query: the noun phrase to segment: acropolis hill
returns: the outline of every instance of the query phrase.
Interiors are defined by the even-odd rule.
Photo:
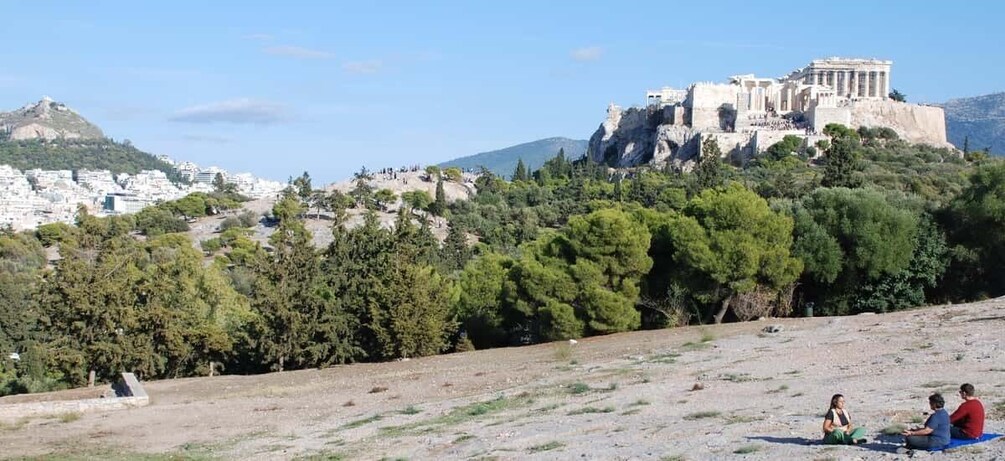
[[[588,154],[594,161],[618,167],[628,167],[651,162],[666,162],[686,168],[697,155],[702,141],[709,137],[715,138],[724,155],[744,162],[788,135],[799,136],[808,147],[825,138],[822,132],[827,124],[836,123],[855,128],[862,126],[891,128],[905,141],[952,148],[946,139],[945,116],[941,107],[903,103],[889,98],[892,61],[872,59],[827,58],[813,61],[808,65],[779,78],[763,78],[748,74],[731,76],[726,83],[696,82],[684,89],[664,88],[646,93],[646,107],[624,109],[613,104],[608,107],[607,118],[590,139]]]

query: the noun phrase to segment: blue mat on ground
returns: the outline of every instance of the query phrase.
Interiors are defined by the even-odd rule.
[[[970,445],[990,441],[1003,436],[1001,434],[986,433],[978,439],[951,439],[950,443],[944,447],[928,449],[928,451],[939,451],[956,448],[968,445]]]

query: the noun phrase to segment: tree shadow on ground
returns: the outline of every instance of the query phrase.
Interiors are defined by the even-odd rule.
[[[763,436],[748,436],[747,440],[756,440],[771,443],[810,446],[818,445],[821,446],[842,446],[840,445],[825,445],[819,438],[789,437]],[[882,438],[879,440],[856,445],[846,445],[850,447],[856,447],[880,452],[895,453],[900,444],[896,443],[890,443]]]
[[[757,440],[770,443],[802,445],[823,445],[821,440],[817,439],[812,439],[800,437],[786,437],[764,436],[748,436],[747,439],[752,440]]]

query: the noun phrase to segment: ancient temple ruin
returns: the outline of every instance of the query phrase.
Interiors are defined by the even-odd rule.
[[[809,145],[823,138],[822,131],[827,124],[836,123],[851,127],[889,127],[907,141],[947,147],[944,114],[940,107],[904,103],[890,100],[892,60],[831,57],[814,61],[779,78],[766,78],[748,74],[735,75],[720,83],[696,82],[683,89],[669,87],[646,91],[646,107],[624,109],[612,104],[608,109],[608,118],[590,141],[590,155],[597,161],[620,166],[627,166],[655,159],[686,159],[698,154],[696,149],[703,137],[714,136],[725,153],[749,158],[788,135],[800,136]]]

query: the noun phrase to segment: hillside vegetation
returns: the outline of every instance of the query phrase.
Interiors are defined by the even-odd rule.
[[[25,170],[37,168],[48,170],[108,170],[115,174],[125,173],[135,174],[143,170],[159,170],[164,172],[173,180],[178,180],[177,174],[171,166],[148,153],[139,150],[126,141],[121,143],[110,139],[62,139],[53,141],[37,140],[14,141],[10,140],[0,140],[0,164],[6,164],[20,170]]]
[[[77,226],[0,237],[0,350],[20,352],[21,360],[0,362],[0,392],[17,393],[82,385],[90,371],[107,380],[126,368],[146,379],[204,375],[214,369],[243,374],[405,358],[684,325],[741,321],[767,316],[797,316],[812,308],[817,315],[896,311],[929,303],[980,299],[1004,294],[1005,270],[1005,163],[978,152],[963,158],[953,151],[906,144],[889,130],[851,129],[831,124],[816,156],[789,138],[741,166],[723,162],[716,142],[708,140],[697,168],[687,173],[659,165],[622,172],[558,154],[534,172],[514,170],[511,182],[485,171],[473,181],[478,193],[470,200],[447,202],[445,183],[466,181],[458,170],[427,169],[435,193],[403,193],[373,188],[364,169],[349,190],[315,190],[307,173],[296,179],[268,215],[273,231],[266,247],[247,238],[254,217],[234,219],[202,254],[174,226],[173,218],[207,210],[208,197],[176,203],[150,215],[145,239],[134,238],[140,219],[83,217]],[[316,249],[303,217],[322,213],[330,219],[331,243]],[[442,245],[431,231],[430,217],[447,218],[449,231]],[[53,267],[46,265],[44,245],[58,245],[62,259]],[[398,206],[395,224],[382,226],[375,212]],[[348,229],[343,225],[351,208],[365,214],[362,225]],[[206,254],[216,257],[213,265],[202,264]]]

